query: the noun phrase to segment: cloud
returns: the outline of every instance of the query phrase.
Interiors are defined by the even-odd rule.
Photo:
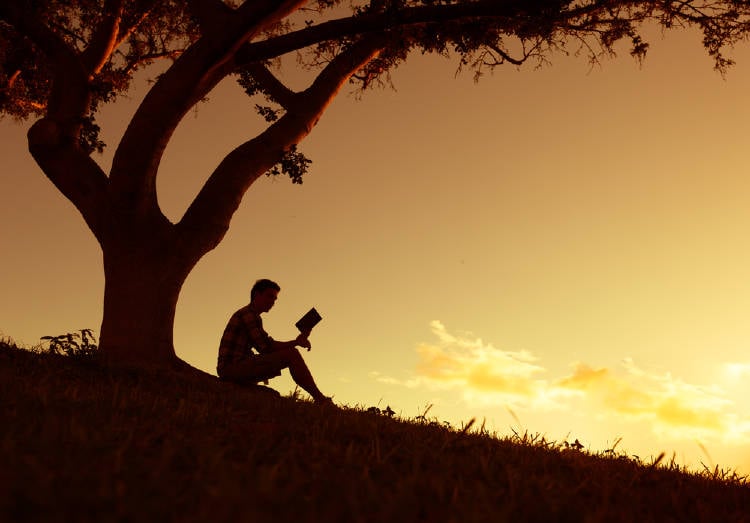
[[[438,342],[431,344],[423,343],[416,348],[419,359],[416,370],[420,383],[435,388],[459,388],[464,391],[465,399],[471,403],[494,403],[518,405],[532,403],[538,398],[542,398],[547,385],[546,381],[537,377],[545,372],[544,368],[535,364],[536,358],[527,351],[507,351],[498,349],[490,344],[486,344],[479,338],[471,338],[468,334],[456,335],[449,333],[440,321],[432,321],[430,327]]]
[[[480,339],[470,345],[465,339],[457,338],[453,341],[443,337],[440,345],[421,344],[417,349],[420,359],[419,369],[421,374],[436,380],[454,380],[467,381],[478,386],[492,388],[498,386],[503,389],[507,379],[528,380],[545,369],[534,364],[530,356],[523,353],[512,353],[496,349],[492,345],[485,346]],[[439,322],[433,322],[433,332],[441,333],[444,328]],[[494,379],[501,381],[493,384]]]
[[[650,423],[655,433],[672,438],[701,440],[719,438],[723,440],[739,440],[748,435],[747,422],[741,422],[738,416],[731,412],[734,403],[728,398],[726,392],[717,386],[708,387],[690,384],[667,373],[661,374],[651,373],[636,366],[632,360],[627,359],[622,362],[622,372],[617,374],[607,369],[593,369],[583,364],[576,364],[572,374],[555,382],[552,387],[581,392],[587,408],[605,415],[624,417],[633,420],[646,420]]]
[[[750,417],[737,415],[735,404],[721,387],[690,384],[667,373],[655,373],[639,367],[630,359],[625,359],[614,369],[604,367],[596,368],[581,362],[571,364],[571,373],[555,378],[547,377],[549,372],[531,352],[499,349],[468,333],[451,334],[440,321],[432,321],[430,326],[436,342],[418,344],[416,351],[419,358],[413,376],[405,381],[377,374],[376,379],[380,382],[414,388],[424,388],[460,391],[463,401],[472,406],[502,405],[514,409],[551,409],[580,412],[599,418],[647,422],[654,433],[660,436],[685,440],[739,442],[750,436]],[[750,375],[750,364],[729,364],[725,369],[732,377]]]
[[[750,363],[746,362],[731,362],[725,364],[724,367],[726,372],[729,377],[735,380],[740,380],[750,376]]]

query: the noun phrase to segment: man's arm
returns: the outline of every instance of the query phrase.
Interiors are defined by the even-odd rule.
[[[267,354],[277,350],[277,342],[267,334],[263,327],[261,319],[259,315],[251,310],[246,309],[243,319],[249,338],[250,344],[259,354]]]
[[[249,310],[243,319],[246,326],[252,346],[261,354],[266,354],[280,350],[300,346],[308,349],[309,352],[311,345],[308,339],[309,333],[303,333],[293,340],[283,342],[275,340],[267,334],[263,327],[261,317],[257,314]]]
[[[300,346],[306,348],[309,352],[311,348],[311,344],[308,338],[309,333],[302,333],[293,340],[288,341],[284,342],[273,340],[275,350],[290,348],[294,348]]]

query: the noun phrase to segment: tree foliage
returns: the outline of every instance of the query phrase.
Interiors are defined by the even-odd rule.
[[[115,23],[106,5],[115,3],[90,0],[76,1],[52,0],[48,1],[17,2],[5,7],[5,23],[0,25],[0,58],[2,65],[0,72],[0,112],[21,119],[44,116],[50,100],[55,76],[61,74],[58,67],[71,67],[66,59],[63,64],[58,58],[63,48],[81,59],[98,60],[102,63],[94,64],[88,78],[89,106],[85,114],[81,115],[81,128],[80,144],[87,152],[102,151],[104,144],[98,140],[99,129],[95,122],[95,115],[101,104],[115,102],[120,94],[128,92],[135,72],[161,58],[176,58],[200,34],[181,1],[147,2],[140,1],[123,3],[118,14],[115,48],[104,56],[94,57],[91,52],[96,40],[107,36],[98,31],[103,27]]]
[[[653,21],[666,28],[688,25],[698,26],[704,34],[704,45],[721,72],[733,63],[724,51],[746,35],[748,24],[748,1],[695,1],[531,0],[517,1],[487,0],[376,0],[347,3],[340,0],[321,0],[306,2],[221,2],[217,0],[7,0],[0,10],[0,114],[22,119],[47,115],[56,78],[77,65],[87,72],[88,105],[79,115],[78,143],[88,152],[102,149],[95,117],[100,105],[114,102],[130,89],[135,73],[163,59],[175,61],[196,41],[221,28],[222,21],[241,11],[252,11],[252,4],[285,11],[283,19],[273,12],[273,19],[247,39],[239,56],[247,56],[226,74],[235,75],[249,95],[264,94],[266,101],[255,108],[270,123],[284,110],[281,98],[293,95],[260,71],[288,52],[297,52],[299,64],[309,68],[321,68],[361,39],[376,34],[387,35],[387,45],[351,79],[363,89],[387,81],[388,72],[406,60],[410,51],[456,55],[461,66],[471,68],[477,78],[498,65],[547,62],[555,51],[585,53],[591,61],[614,52],[616,42],[629,40],[631,54],[641,59],[649,48],[640,31],[644,22]],[[260,14],[246,24],[258,23]]]

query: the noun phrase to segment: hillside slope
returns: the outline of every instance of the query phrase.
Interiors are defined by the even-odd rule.
[[[670,463],[641,464],[622,456],[596,456],[524,434],[501,438],[471,430],[461,432],[427,420],[400,420],[360,408],[325,409],[297,398],[277,398],[213,380],[101,369],[94,361],[34,353],[3,342],[0,351],[0,520],[16,522],[196,521],[353,522],[361,521],[666,522],[750,522],[750,484],[730,473],[689,474]]]

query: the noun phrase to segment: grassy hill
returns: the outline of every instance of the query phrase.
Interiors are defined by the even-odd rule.
[[[0,343],[0,521],[87,522],[127,521],[140,522],[236,522],[481,521],[504,522],[750,522],[750,484],[730,472],[689,474],[670,462],[640,463],[621,455],[594,455],[528,435],[493,436],[472,425],[468,430],[454,429],[426,419],[402,420],[361,408],[323,408],[295,397],[277,398],[212,379],[104,369],[92,358],[79,359],[22,350],[7,340]]]

